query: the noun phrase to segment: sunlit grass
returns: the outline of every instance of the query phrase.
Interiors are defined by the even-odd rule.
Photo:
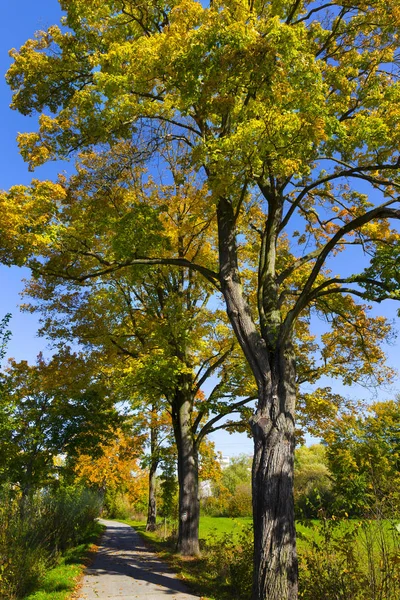
[[[162,522],[159,523],[157,532],[145,532],[145,521],[124,521],[129,525],[133,526],[161,557],[166,560],[180,577],[189,583],[194,593],[208,600],[227,600],[232,598],[232,592],[223,577],[217,577],[212,573],[206,552],[200,557],[186,558],[176,554],[174,542],[164,538],[164,526]],[[380,533],[390,533],[393,529],[393,521],[363,521],[348,519],[339,520],[335,521],[335,530],[334,535],[341,546],[355,544],[355,551],[359,555],[361,564],[367,564],[366,533],[370,535],[370,550],[379,551]],[[221,552],[225,544],[222,540],[226,534],[239,542],[241,534],[252,536],[251,528],[252,518],[244,518],[210,517],[206,516],[200,518],[200,539],[214,543],[221,537]],[[300,557],[315,545],[324,547],[323,521],[311,520],[306,522],[297,522],[296,527],[298,534],[298,550]],[[353,539],[347,537],[355,527],[356,533]]]

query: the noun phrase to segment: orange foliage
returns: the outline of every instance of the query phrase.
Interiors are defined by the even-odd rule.
[[[80,454],[76,463],[74,470],[78,480],[83,481],[88,485],[97,487],[104,491],[126,492],[133,504],[146,494],[148,483],[147,473],[139,465],[139,459],[142,449],[143,439],[139,437],[133,438],[128,436],[119,429],[115,433],[115,438],[111,443],[101,445],[102,455],[95,459],[87,454]]]

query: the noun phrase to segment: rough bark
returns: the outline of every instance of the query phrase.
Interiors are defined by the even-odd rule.
[[[261,275],[260,315],[263,336],[258,331],[243,293],[240,281],[237,255],[235,213],[229,200],[221,199],[218,206],[219,253],[220,261],[220,281],[227,308],[227,313],[256,380],[259,394],[257,411],[251,423],[254,441],[254,454],[252,480],[253,497],[254,549],[254,575],[252,600],[297,600],[297,562],[293,494],[294,443],[294,417],[296,390],[295,385],[295,360],[290,341],[280,338],[280,323],[277,317],[273,265],[265,268]],[[269,290],[264,286],[269,283]]]
[[[255,450],[254,454],[252,483],[253,487],[254,546],[255,552],[253,590],[252,600],[296,600],[298,591],[297,580],[297,560],[293,492],[294,449],[295,445],[294,430],[295,384],[293,352],[287,348],[278,358],[273,380],[272,393],[268,392],[260,398],[257,412],[252,423]]]
[[[182,384],[176,394],[173,415],[173,424],[178,453],[179,510],[179,520],[177,550],[184,555],[190,556],[199,554],[199,511],[200,513],[198,482],[198,453],[193,434],[191,421],[192,411],[192,401],[189,381]]]

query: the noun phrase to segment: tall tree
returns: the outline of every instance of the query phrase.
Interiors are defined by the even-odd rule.
[[[210,308],[212,288],[204,285],[198,274],[188,269],[172,269],[167,266],[155,266],[151,271],[130,267],[119,273],[109,272],[107,268],[82,286],[79,273],[86,273],[85,261],[95,256],[107,265],[109,251],[120,255],[133,244],[148,248],[157,246],[160,251],[172,248],[186,260],[197,256],[205,262],[215,260],[213,249],[214,228],[208,215],[206,195],[180,170],[178,179],[171,156],[165,156],[173,182],[162,186],[154,193],[153,184],[145,182],[143,170],[132,164],[132,145],[119,144],[100,155],[87,154],[82,157],[77,174],[64,184],[67,193],[62,209],[52,216],[62,225],[64,242],[44,249],[35,269],[36,275],[25,292],[38,301],[37,309],[43,314],[43,333],[54,339],[57,345],[61,339],[82,344],[87,352],[100,352],[106,371],[114,370],[113,382],[121,391],[121,399],[139,399],[137,410],[149,410],[142,405],[157,402],[160,411],[169,410],[177,448],[180,513],[177,549],[184,554],[197,554],[199,550],[198,450],[205,435],[220,426],[219,421],[229,412],[239,411],[255,393],[254,385],[249,381],[241,352],[236,349],[223,310]],[[218,381],[206,399],[201,389],[213,375]],[[71,258],[74,262],[74,271],[66,284],[65,273]],[[157,465],[155,460],[150,466],[154,478]],[[157,217],[160,212],[163,223],[161,232]],[[230,421],[222,426],[235,427]],[[117,373],[124,373],[119,383]],[[143,225],[138,230],[136,221]],[[243,396],[232,403],[232,398]],[[156,430],[151,426],[153,438]]]
[[[124,138],[134,139],[138,159],[155,165],[157,156],[171,141],[180,145],[183,164],[208,183],[208,209],[214,211],[218,226],[219,265],[215,267],[201,262],[201,257],[184,258],[174,249],[168,258],[159,248],[126,242],[120,254],[110,252],[106,263],[92,254],[83,279],[136,264],[170,263],[201,273],[224,297],[228,316],[258,386],[258,406],[251,425],[254,439],[253,490],[255,553],[253,600],[294,600],[297,596],[297,566],[293,502],[293,473],[296,373],[296,349],[293,338],[297,322],[314,311],[326,313],[339,332],[321,340],[329,362],[333,335],[343,339],[343,359],[351,331],[356,341],[354,351],[373,372],[378,357],[370,355],[363,308],[357,308],[356,300],[382,300],[396,296],[390,278],[368,272],[359,273],[354,247],[372,256],[382,247],[399,240],[387,221],[400,218],[397,196],[400,159],[398,152],[400,128],[398,66],[399,15],[392,4],[371,1],[357,4],[296,1],[256,2],[226,0],[205,6],[191,0],[171,2],[149,0],[141,4],[128,0],[62,0],[65,30],[53,26],[13,53],[14,61],[7,78],[14,91],[13,107],[25,114],[40,113],[39,131],[19,136],[21,152],[33,168],[48,160],[65,157],[81,147],[92,148]],[[256,310],[251,305],[244,282],[249,265],[241,260],[244,240],[252,238],[251,206],[257,203],[263,218],[258,228]],[[348,250],[350,255],[345,275],[332,274],[335,255]],[[288,235],[285,261],[280,261],[279,243]],[[54,219],[49,218],[50,230],[54,235]],[[73,274],[73,261],[64,274]],[[20,201],[26,204],[27,196],[21,192]],[[362,182],[362,193],[353,185]],[[385,326],[376,319],[376,328]]]

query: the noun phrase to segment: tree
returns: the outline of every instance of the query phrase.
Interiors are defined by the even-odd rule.
[[[344,376],[345,382],[373,374],[382,355],[372,352],[371,339],[384,337],[385,321],[366,319],[366,306],[355,301],[379,301],[397,296],[392,279],[367,271],[361,273],[351,250],[358,247],[372,257],[400,238],[388,221],[400,217],[397,197],[400,160],[398,153],[400,124],[397,56],[399,19],[391,4],[366,2],[362,4],[289,2],[265,3],[223,1],[208,7],[189,0],[168,3],[152,0],[140,5],[130,1],[63,0],[66,30],[54,26],[12,53],[14,61],[7,78],[14,91],[13,107],[25,114],[40,113],[39,131],[19,136],[21,152],[32,168],[48,160],[66,157],[79,148],[96,149],[124,138],[133,139],[139,159],[153,165],[166,145],[180,145],[182,161],[208,188],[208,200],[218,225],[219,265],[214,268],[171,251],[169,258],[160,249],[126,244],[119,254],[110,252],[106,264],[93,253],[81,281],[105,270],[116,271],[129,265],[167,263],[201,273],[224,297],[227,313],[258,387],[258,405],[251,423],[255,447],[253,466],[253,501],[255,557],[253,600],[294,600],[297,596],[297,568],[293,500],[294,431],[296,390],[296,361],[302,363],[294,341],[295,329],[313,314],[324,314],[334,330],[321,339],[322,354],[334,376]],[[256,310],[252,309],[246,284],[249,266],[243,259],[243,248],[250,239],[257,256]],[[336,255],[349,250],[354,271],[349,275],[332,274]],[[338,369],[332,362],[332,348],[340,346]],[[345,359],[351,354],[355,368],[346,374]],[[256,203],[261,217],[255,222],[251,208]],[[368,323],[374,323],[375,335],[371,338]],[[64,277],[73,276],[73,261]],[[25,204],[27,196],[21,192],[19,203]]]
[[[149,484],[148,507],[146,531],[156,531],[157,507],[156,495],[157,473],[157,469],[163,456],[163,443],[165,443],[165,439],[162,439],[162,431],[166,429],[165,424],[170,431],[170,418],[166,423],[166,411],[160,411],[157,402],[152,402],[149,423],[150,436],[149,451]]]
[[[88,293],[86,285],[81,299],[77,290],[68,296],[62,284],[61,303],[54,284],[49,286],[46,278],[42,292],[51,297],[51,302],[41,303],[41,310],[46,316],[46,330],[56,341],[65,336],[65,322],[69,322],[67,334],[84,346],[87,352],[93,351],[101,357],[102,367],[112,380],[114,392],[123,400],[130,402],[132,409],[143,423],[147,419],[151,438],[150,491],[154,491],[154,480],[161,449],[159,445],[160,427],[167,411],[171,417],[167,424],[172,426],[177,447],[180,513],[187,517],[179,520],[178,549],[184,554],[197,554],[199,550],[198,458],[199,448],[205,436],[219,427],[236,428],[236,423],[229,421],[220,426],[222,417],[235,412],[240,412],[252,396],[245,397],[232,404],[229,399],[252,391],[237,363],[243,361],[241,354],[235,352],[226,326],[218,316],[218,311],[206,310],[203,292],[196,291],[195,283],[174,276],[165,272],[153,273],[134,287],[122,278],[108,277],[92,286],[92,293]],[[212,375],[219,378],[207,397],[200,389]],[[151,521],[155,521],[154,494],[151,495]],[[33,285],[38,298],[39,285],[36,279]],[[51,305],[55,306],[56,314],[51,318]],[[63,306],[65,321],[60,310]]]
[[[11,314],[7,313],[0,322],[0,361],[5,357],[7,345],[11,337],[11,331],[7,328],[11,318]]]
[[[83,451],[78,455],[74,465],[74,471],[77,481],[84,482],[86,486],[96,488],[108,504],[112,503],[117,493],[122,492],[127,494],[131,503],[134,504],[141,500],[146,492],[147,482],[146,475],[139,466],[139,460],[143,451],[144,436],[131,435],[119,428],[114,432],[114,437],[100,446],[100,453],[95,459]]]
[[[340,506],[345,506],[348,513],[356,516],[375,515],[386,517],[397,515],[399,510],[400,456],[399,428],[400,424],[400,400],[398,396],[395,400],[376,402],[369,407],[364,415],[351,413],[344,414],[337,418],[332,428],[325,433],[325,438],[328,463],[333,476],[334,488]]]
[[[65,351],[63,357],[55,356],[48,363],[39,355],[36,366],[29,366],[26,361],[17,362],[11,361],[4,374],[0,404],[1,414],[5,421],[0,430],[0,441],[2,470],[0,478],[19,487],[25,498],[37,489],[47,484],[56,482],[62,470],[57,463],[58,454],[67,454],[71,462],[77,453],[84,451],[94,456],[101,443],[108,439],[114,429],[122,420],[115,409],[112,398],[107,395],[106,388],[98,381],[94,381],[90,374],[90,364]]]
[[[242,454],[237,457],[233,457],[230,463],[223,471],[221,480],[222,490],[227,490],[230,495],[227,507],[227,516],[233,517],[242,516],[251,516],[251,471],[252,461],[250,456]]]
[[[229,465],[223,470],[222,479],[222,484],[228,489],[231,494],[234,494],[236,489],[239,484],[250,482],[251,478],[251,458],[244,454],[242,454],[237,457],[232,458]]]
[[[178,467],[180,515],[178,531],[178,550],[184,554],[197,554],[199,550],[198,532],[199,526],[198,459],[199,446],[205,435],[220,426],[219,421],[230,412],[240,411],[255,394],[254,384],[250,383],[241,352],[234,343],[223,310],[210,307],[212,288],[204,285],[198,273],[162,266],[154,267],[150,273],[138,267],[115,273],[104,272],[81,285],[78,273],[85,270],[83,252],[87,258],[93,254],[105,261],[111,248],[119,255],[129,245],[157,245],[160,250],[174,248],[185,260],[196,256],[206,262],[214,261],[213,240],[215,233],[207,215],[207,204],[203,190],[198,190],[181,169],[179,176],[174,172],[175,154],[171,150],[165,159],[174,178],[171,184],[161,186],[156,197],[151,186],[144,179],[144,169],[131,164],[132,146],[124,142],[99,155],[86,154],[81,156],[77,174],[63,183],[67,193],[61,209],[52,215],[64,228],[65,243],[42,247],[40,260],[36,263],[35,276],[25,291],[37,302],[29,308],[42,313],[43,333],[59,344],[61,339],[83,345],[85,352],[96,352],[113,381],[113,387],[120,389],[121,400],[131,399],[137,413],[149,410],[145,404],[157,404],[159,412],[169,411],[178,452]],[[207,398],[201,389],[212,376],[219,378]],[[66,286],[64,274],[74,254],[74,275]],[[157,466],[156,455],[151,453],[155,460],[150,463],[150,475],[154,479]],[[164,228],[160,234],[157,216],[161,210]],[[142,228],[132,229],[133,218],[142,224]],[[222,427],[235,428],[235,423],[227,422]],[[45,273],[38,264],[46,264]],[[232,404],[232,398],[243,397]],[[154,495],[149,504],[154,507]]]
[[[298,514],[303,517],[314,518],[318,518],[318,510],[322,508],[327,509],[332,499],[331,489],[333,484],[332,475],[327,464],[326,449],[322,444],[315,444],[310,447],[302,446],[296,449],[295,456],[295,468],[294,489],[295,505]]]

